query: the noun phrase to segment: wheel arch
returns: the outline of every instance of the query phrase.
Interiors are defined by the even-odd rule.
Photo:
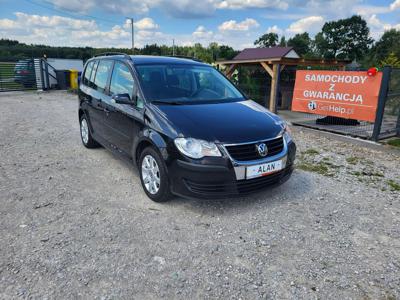
[[[147,129],[143,131],[143,135],[139,138],[137,143],[132,152],[133,156],[133,160],[138,166],[138,162],[140,157],[141,152],[147,147],[151,146],[157,149],[161,155],[164,159],[167,159],[168,155],[166,150],[167,146],[166,142],[163,138],[159,133],[155,131],[150,129]]]
[[[87,120],[90,132],[93,133],[93,129],[90,118],[88,114],[83,108],[79,108],[78,114],[79,122],[80,122],[82,115],[86,115],[85,116]]]
[[[83,109],[81,107],[78,112],[78,118],[80,122],[81,117],[84,113]]]

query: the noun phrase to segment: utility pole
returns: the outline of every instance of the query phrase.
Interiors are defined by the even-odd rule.
[[[131,26],[131,30],[132,46],[132,54],[134,54],[134,50],[135,52],[134,47],[134,19],[130,17],[126,17],[126,19],[130,20]]]

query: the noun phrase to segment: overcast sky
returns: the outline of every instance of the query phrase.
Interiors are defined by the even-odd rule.
[[[392,28],[400,29],[400,0],[275,0],[115,0],[0,0],[0,37],[19,40],[28,43],[66,46],[121,47],[130,47],[130,26],[124,17],[131,17],[135,18],[136,46],[152,43],[172,45],[172,38],[180,45],[189,45],[199,42],[206,45],[213,41],[229,45],[238,50],[252,46],[254,40],[261,35],[271,31],[287,37],[306,31],[313,35],[318,32],[326,21],[348,17],[354,14],[360,14],[367,20],[373,38],[379,38],[385,30]]]

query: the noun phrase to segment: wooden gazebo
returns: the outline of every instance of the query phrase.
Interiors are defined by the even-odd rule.
[[[351,62],[347,60],[339,60],[335,59],[331,60],[323,59],[306,59],[299,56],[292,47],[271,47],[269,48],[246,48],[231,60],[219,61],[215,62],[219,66],[226,66],[225,74],[229,79],[235,70],[240,65],[251,65],[260,64],[271,78],[271,88],[269,105],[269,109],[275,112],[276,110],[277,97],[279,84],[280,72],[287,66],[332,66],[336,67],[340,70],[345,70],[345,66]]]

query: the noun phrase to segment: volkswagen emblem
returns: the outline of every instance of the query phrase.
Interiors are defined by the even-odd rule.
[[[265,157],[268,153],[268,149],[266,144],[265,143],[261,143],[256,146],[258,152],[261,157]]]

